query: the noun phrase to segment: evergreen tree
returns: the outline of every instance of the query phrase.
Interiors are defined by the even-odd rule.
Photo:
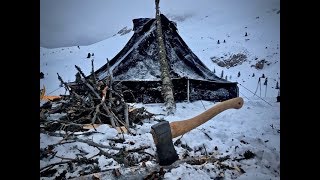
[[[40,72],[40,79],[43,79],[44,77],[44,73],[42,72]]]
[[[240,75],[240,70],[238,73],[238,77],[240,77],[241,73]]]
[[[280,89],[279,86],[278,80],[276,83],[276,88],[274,89]]]
[[[222,69],[221,76],[222,79],[224,74],[223,70]]]

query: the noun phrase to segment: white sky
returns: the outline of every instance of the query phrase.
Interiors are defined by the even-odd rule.
[[[132,25],[132,19],[143,17],[154,17],[155,13],[155,9],[154,0],[96,0],[92,1],[86,0],[40,0],[40,46],[50,48],[83,45],[87,45],[106,39],[114,34],[123,27]],[[160,9],[162,13],[177,16],[201,14],[204,12],[213,11],[217,17],[221,12],[221,7],[229,14],[235,14],[233,9],[237,8],[236,12],[246,13],[263,8],[267,1],[259,0],[254,4],[259,7],[252,8],[252,6],[241,6],[242,3],[246,3],[247,0],[229,0],[225,1],[221,0],[197,0],[196,4],[193,0],[160,0]],[[277,0],[273,0],[273,2],[278,2]]]
[[[83,0],[54,0],[56,1],[48,0],[41,0],[40,6],[41,31],[41,46],[46,47],[56,47],[78,45],[88,45],[104,39],[111,36],[124,26],[123,21],[126,24],[131,25],[131,20],[140,17],[153,17],[155,12],[154,7],[154,1],[150,0],[118,0],[114,1],[98,0],[93,1]],[[162,0],[161,2],[165,6],[166,0]]]
[[[258,155],[253,159],[241,161],[238,163],[227,161],[228,165],[238,165],[247,172],[239,176],[236,171],[225,171],[225,179],[231,179],[232,172],[236,173],[237,179],[267,179],[278,180],[280,171],[280,135],[277,131],[280,127],[280,103],[275,103],[278,92],[275,88],[276,81],[280,81],[280,14],[276,13],[280,10],[280,0],[201,0],[197,1],[173,0],[160,0],[160,8],[169,19],[177,21],[179,33],[189,47],[210,70],[215,69],[218,76],[224,71],[230,81],[235,81],[254,92],[257,88],[258,79],[263,73],[269,79],[267,88],[262,83],[261,90],[261,95],[270,105],[255,96],[239,84],[240,95],[245,101],[244,106],[238,110],[227,110],[201,126],[184,135],[181,141],[188,144],[192,149],[205,145],[208,152],[212,152],[218,157],[229,155],[237,157],[248,149]],[[45,74],[45,78],[40,80],[40,89],[44,84],[51,95],[65,94],[63,88],[59,88],[59,83],[56,73],[60,74],[65,81],[74,81],[76,72],[74,65],[79,65],[87,75],[91,69],[91,59],[86,58],[88,53],[94,53],[95,67],[97,69],[106,63],[106,58],[112,59],[124,46],[134,33],[112,36],[125,26],[132,28],[132,19],[142,17],[154,17],[154,1],[140,0],[93,1],[75,0],[53,1],[41,0],[41,28],[40,69]],[[168,179],[190,179],[196,176],[199,180],[217,176],[219,169],[215,166],[209,164],[203,165],[203,170],[190,168],[185,164],[164,175]],[[177,103],[177,113],[173,116],[158,116],[169,121],[187,119],[196,115],[213,106],[213,102],[197,101],[193,103]],[[126,140],[135,142],[134,148],[144,145],[151,145],[147,152],[151,154],[155,154],[155,148],[152,144],[152,137],[149,131],[155,121],[150,120],[134,130],[142,135],[136,136],[125,135]],[[214,56],[219,57],[240,52],[245,53],[248,57],[248,61],[238,66],[227,69],[218,66],[209,59]],[[57,146],[55,150],[61,156],[74,158],[78,151],[71,148],[76,146],[89,152],[88,157],[95,154],[98,150],[81,143],[76,143]],[[116,137],[117,133],[114,129],[103,126],[97,129],[105,134],[94,134],[88,137],[98,143],[107,145],[109,141],[105,139]],[[159,104],[136,104],[136,108],[143,106],[152,113],[163,113],[163,106]],[[102,169],[107,168],[118,167],[118,163],[99,155],[99,164]],[[56,138],[41,134],[40,147],[43,148],[50,144],[58,142],[62,138]],[[256,63],[257,60],[265,59],[271,64],[260,70],[250,67]],[[44,159],[39,162],[41,167],[62,160],[56,157],[52,159]],[[175,147],[180,157],[185,150],[181,147]],[[216,172],[207,173],[206,168],[214,168]],[[202,131],[208,133],[213,140],[208,139]],[[191,155],[201,156],[200,152],[191,152]],[[217,40],[223,41],[225,39],[226,43],[217,44]],[[236,77],[240,70],[242,76]],[[241,140],[250,143],[244,145]],[[76,177],[76,173],[67,175]],[[248,37],[244,37],[245,32],[248,32]],[[112,162],[111,166],[104,166]],[[255,77],[250,76],[255,72]],[[216,145],[218,150],[213,150]],[[76,47],[80,44],[80,49]]]

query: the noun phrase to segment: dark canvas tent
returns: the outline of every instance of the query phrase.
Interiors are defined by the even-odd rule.
[[[114,84],[122,85],[120,90],[124,93],[124,97],[127,102],[136,102],[151,103],[164,102],[161,93],[161,88],[160,67],[158,55],[158,46],[156,38],[156,25],[155,18],[140,18],[133,20],[134,27],[133,28],[134,34],[125,46],[109,63],[110,71],[112,71]],[[192,101],[197,100],[221,101],[238,96],[238,90],[237,83],[227,81],[218,77],[204,65],[192,51],[178,34],[176,24],[161,14],[162,27],[167,56],[168,63],[170,67],[170,75],[172,79],[175,101],[180,102],[186,100]],[[108,65],[106,64],[94,72],[99,80],[105,79],[108,75]],[[124,91],[127,89],[131,91]]]

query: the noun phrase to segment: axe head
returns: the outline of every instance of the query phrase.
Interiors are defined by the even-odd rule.
[[[163,166],[170,165],[176,161],[178,159],[179,159],[173,144],[171,130],[169,122],[165,121],[163,121],[156,124],[151,127],[151,133],[155,142],[157,155],[158,155],[159,165]]]

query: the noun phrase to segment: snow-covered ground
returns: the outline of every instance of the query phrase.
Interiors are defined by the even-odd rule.
[[[279,91],[275,88],[277,81],[280,86],[280,0],[210,0],[190,1],[178,0],[174,1],[160,0],[160,11],[177,24],[179,33],[189,47],[210,70],[215,71],[219,77],[222,71],[229,81],[235,81],[239,83],[240,97],[245,98],[244,106],[238,110],[227,110],[218,115],[211,120],[186,134],[181,138],[181,144],[175,147],[180,158],[187,152],[181,145],[186,144],[192,149],[188,156],[202,157],[206,155],[203,150],[196,151],[201,147],[205,146],[206,151],[217,157],[231,156],[224,163],[232,167],[241,167],[246,173],[241,173],[235,170],[221,170],[217,164],[207,163],[200,165],[182,164],[164,175],[165,179],[194,179],[192,178],[207,179],[218,177],[223,173],[226,179],[280,179],[280,103],[275,102]],[[51,48],[40,47],[40,71],[44,73],[45,78],[40,80],[40,88],[46,87],[47,95],[58,95],[66,93],[63,87],[59,87],[60,83],[57,77],[57,72],[67,82],[74,81],[76,72],[74,65],[78,65],[86,75],[91,71],[91,59],[94,59],[95,70],[106,63],[106,59],[112,59],[124,46],[134,32],[122,35],[116,33],[125,26],[132,28],[132,18],[154,17],[154,2],[148,2],[144,13],[131,10],[136,8],[141,10],[141,4],[147,2],[140,0],[130,4],[130,10],[117,14],[113,18],[121,17],[112,27],[104,29],[108,35],[95,36],[96,42],[88,45],[88,41],[77,41],[74,46],[66,47],[59,47],[59,43],[63,45],[63,38],[51,45],[58,48]],[[125,135],[125,144],[116,144],[120,147],[137,148],[143,146],[151,146],[144,151],[153,155],[155,154],[155,148],[150,131],[150,127],[157,122],[151,119],[131,130],[138,132],[136,136]],[[159,115],[155,118],[162,118],[170,122],[190,118],[215,105],[214,103],[205,101],[198,101],[191,103],[178,103],[176,114],[168,116]],[[96,154],[99,150],[84,143],[78,143],[59,144],[54,150],[59,157],[75,158],[80,149],[87,152],[86,157],[90,157]],[[240,53],[247,55],[247,60],[240,65],[228,68],[219,66],[211,61],[211,57],[227,57]],[[116,130],[104,125],[96,129],[102,134],[95,134],[85,137],[101,144],[108,145],[110,141],[108,139],[119,136]],[[117,162],[104,156],[97,156],[100,169],[104,169],[118,167]],[[62,138],[40,134],[40,147],[44,148],[51,144],[58,143]],[[152,113],[163,113],[163,104],[135,104],[135,107],[144,107]],[[234,161],[233,158],[239,158],[248,150],[254,153],[256,157],[246,160]],[[44,159],[40,161],[40,168],[52,163],[58,162],[62,159],[55,157],[51,159]],[[251,66],[264,59],[268,62],[259,70]],[[94,33],[95,28],[81,30],[90,33]],[[257,82],[263,73],[266,78],[261,78],[261,87]],[[93,58],[87,58],[87,53],[94,53]],[[101,22],[108,21],[104,17],[99,15]],[[76,27],[75,36],[82,33]],[[77,176],[77,172],[66,175],[72,177]],[[268,77],[268,85],[263,84]],[[254,96],[253,91],[262,98]],[[149,164],[157,164],[153,160]],[[119,1],[118,7],[124,1]],[[129,146],[128,142],[135,142]],[[117,150],[110,150],[109,153]]]
[[[204,146],[208,154],[212,154],[215,158],[230,156],[230,158],[222,163],[234,167],[241,167],[246,173],[240,173],[235,170],[223,170],[216,164],[192,165],[185,163],[165,174],[165,179],[191,179],[196,177],[199,179],[207,179],[214,178],[222,174],[228,179],[280,179],[280,110],[279,112],[280,104],[275,102],[270,98],[266,98],[271,102],[271,106],[263,102],[257,98],[251,98],[251,100],[245,100],[243,107],[239,110],[231,109],[223,112],[206,123],[187,133],[180,137],[174,138],[173,142],[180,138],[181,142],[175,148],[181,160],[187,151],[190,157],[204,157],[205,153]],[[131,130],[137,134],[136,136],[124,134],[125,142],[116,144],[116,147],[125,147],[128,149],[134,149],[149,146],[145,151],[155,156],[156,150],[150,131],[150,127],[159,122],[151,120],[145,120],[144,123]],[[80,154],[84,151],[87,158],[91,157],[99,153],[99,150],[84,143],[75,142],[56,146],[54,151],[58,152],[54,158],[46,158],[40,161],[40,167],[62,161],[62,158],[77,158],[76,154]],[[163,118],[170,122],[187,119],[199,114],[216,104],[206,101],[197,101],[193,103],[178,103],[175,115],[167,116],[158,115],[157,119]],[[116,130],[106,125],[102,125],[95,129],[99,132],[89,136],[82,136],[82,138],[93,141],[100,144],[109,146],[112,141],[107,139],[117,139],[123,137]],[[119,164],[113,160],[104,156],[97,156],[101,170],[119,168]],[[48,145],[55,144],[62,140],[62,137],[58,138],[44,134],[40,134],[40,148],[46,148]],[[159,104],[152,104],[146,105],[138,104],[134,107],[144,107],[150,112],[157,114],[164,113]],[[251,159],[236,161],[234,159],[244,158],[244,153],[249,150],[256,155]],[[66,173],[66,177],[75,177],[82,168],[76,167],[75,173]],[[187,145],[192,149],[190,152],[182,145]],[[109,153],[117,152],[119,151],[104,149]],[[155,165],[157,163],[153,160],[148,162]],[[66,168],[62,166],[60,174]]]

